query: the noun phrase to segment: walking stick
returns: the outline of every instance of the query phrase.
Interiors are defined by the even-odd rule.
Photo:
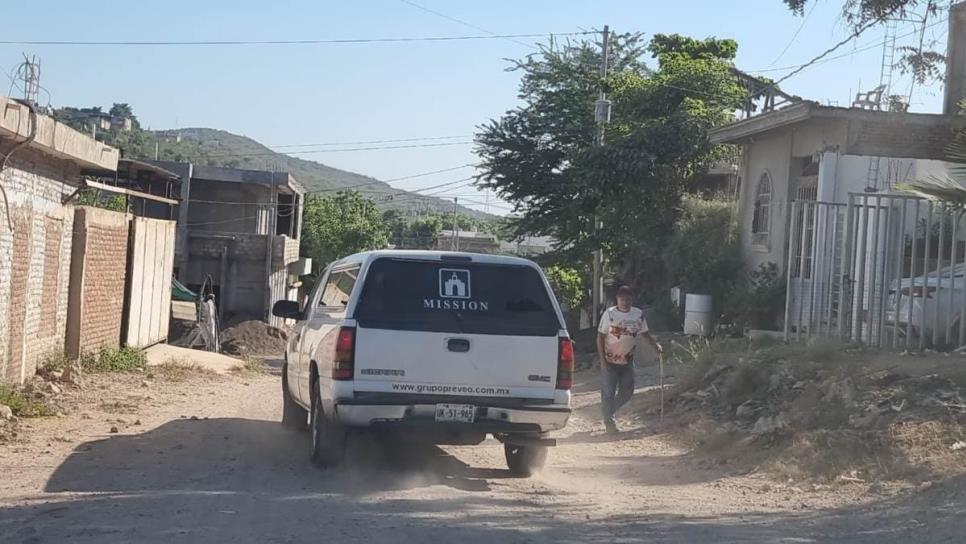
[[[660,371],[659,369],[660,377],[660,421],[663,425],[664,419],[664,397],[665,393],[664,380],[664,357],[663,353],[659,353],[659,363]]]

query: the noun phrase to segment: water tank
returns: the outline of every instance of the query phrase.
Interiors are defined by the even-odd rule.
[[[684,332],[685,334],[697,336],[710,336],[713,331],[712,300],[710,295],[698,294],[686,294],[685,301],[685,309]]]

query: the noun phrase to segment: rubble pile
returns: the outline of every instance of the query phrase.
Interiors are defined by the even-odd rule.
[[[247,320],[228,325],[221,333],[222,351],[227,354],[237,356],[279,356],[284,354],[287,343],[287,335],[285,331],[271,326],[264,322],[257,320]]]
[[[738,353],[715,353],[703,367],[693,366],[691,379],[682,380],[669,396],[668,410],[678,415],[700,414],[711,423],[713,435],[732,435],[757,449],[781,446],[825,444],[832,448],[851,441],[878,456],[885,450],[892,452],[918,447],[944,450],[943,454],[964,454],[960,462],[966,459],[966,380],[937,373],[916,373],[917,358],[906,357],[902,364],[881,364],[885,355],[846,350],[817,360],[808,357],[812,350],[802,347],[781,346],[776,348]],[[909,454],[922,459],[934,457],[930,451]],[[914,431],[921,428],[931,431],[928,437],[916,436]],[[963,361],[950,358],[948,365],[952,368]],[[893,362],[899,356],[890,353]]]

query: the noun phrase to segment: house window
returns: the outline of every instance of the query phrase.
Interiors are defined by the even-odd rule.
[[[766,173],[760,177],[756,190],[754,204],[754,208],[752,226],[752,245],[756,246],[767,247],[769,243],[770,213],[772,193],[772,183],[769,175]]]

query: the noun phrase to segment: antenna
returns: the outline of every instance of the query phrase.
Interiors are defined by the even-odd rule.
[[[24,61],[18,67],[16,71],[17,75],[24,84],[24,100],[38,106],[39,101],[40,85],[40,62],[37,56],[29,57],[24,53]]]

